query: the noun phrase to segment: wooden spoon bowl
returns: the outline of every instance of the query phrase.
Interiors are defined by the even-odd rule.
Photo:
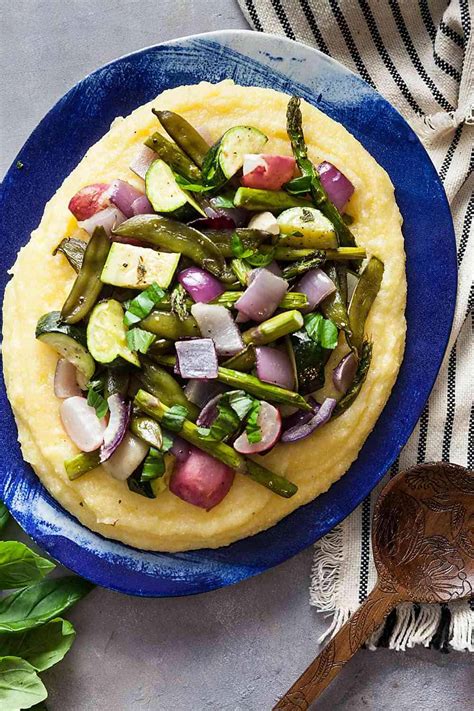
[[[445,463],[419,465],[398,474],[383,488],[373,513],[372,544],[378,580],[374,589],[363,604],[328,644],[273,709],[305,711],[313,701],[337,675],[342,667],[380,625],[395,606],[402,602],[433,603],[447,602],[472,596],[474,588],[474,474],[461,466]]]

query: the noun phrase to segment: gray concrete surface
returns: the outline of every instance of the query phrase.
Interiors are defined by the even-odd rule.
[[[233,587],[197,597],[162,600],[134,599],[98,588],[69,615],[79,632],[74,646],[64,662],[43,675],[50,694],[48,708],[52,711],[268,711],[274,701],[295,679],[317,652],[317,640],[325,622],[308,604],[307,591],[312,552],[308,550],[274,570]],[[96,67],[124,53],[171,38],[205,31],[247,27],[236,0],[0,0],[0,53],[2,72],[0,87],[0,170],[2,175],[29,134],[46,111],[73,84]],[[445,655],[418,648],[405,653],[361,651],[344,670],[316,707],[322,711],[466,711],[473,706],[473,659],[458,653]],[[12,522],[6,534],[26,538]]]

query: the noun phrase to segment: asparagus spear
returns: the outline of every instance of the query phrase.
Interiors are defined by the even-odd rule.
[[[290,280],[314,268],[319,268],[326,261],[325,252],[317,251],[312,255],[295,262],[284,268],[282,275],[285,280]]]
[[[231,264],[231,268],[238,280],[244,287],[247,286],[248,281],[248,277],[251,271],[250,267],[241,259],[232,259]]]
[[[300,207],[311,206],[311,202],[307,199],[295,197],[283,191],[276,191],[264,190],[241,187],[236,191],[234,198],[234,205],[237,207],[244,207],[249,210],[256,211],[265,211],[278,212],[293,207]]]
[[[223,367],[219,367],[217,379],[221,382],[236,388],[241,389],[263,400],[291,405],[300,409],[310,411],[311,407],[304,399],[303,397],[296,392],[285,389],[278,386],[265,383],[254,376],[241,372]],[[155,358],[156,361],[168,367],[174,367],[176,360],[175,356],[169,355],[158,356],[158,354]]]
[[[310,192],[315,205],[333,224],[341,246],[348,246],[355,247],[356,243],[354,237],[337,209],[329,199],[321,183],[318,172],[308,157],[302,125],[302,117],[300,107],[300,97],[293,96],[288,103],[287,114],[287,132],[291,143],[294,156],[303,176],[308,176],[310,180]]]
[[[306,294],[297,292],[288,292],[282,299],[279,305],[279,308],[284,309],[300,309],[308,306],[308,300]],[[211,302],[212,303],[223,305],[229,308],[233,306],[244,293],[241,291],[225,291],[218,297]]]
[[[274,341],[288,334],[298,330],[303,327],[303,317],[299,311],[295,310],[291,310],[277,315],[253,327],[242,333],[242,338],[245,344],[263,345]]]
[[[311,249],[301,249],[289,247],[276,247],[274,254],[274,258],[281,261],[295,261],[310,257],[318,253],[324,254],[326,260],[337,261],[362,260],[366,258],[366,253],[365,249],[358,247],[340,247],[336,249],[317,250]],[[258,249],[264,253],[273,248],[263,245]]]
[[[193,423],[184,419],[180,434],[185,440],[223,462],[228,466],[238,472],[248,476],[280,496],[288,498],[296,494],[297,488],[293,483],[281,476],[273,473],[262,466],[247,459],[225,443],[207,440],[199,434],[198,427]],[[147,392],[143,390],[139,390],[135,398],[135,403],[140,410],[162,423],[169,408]]]

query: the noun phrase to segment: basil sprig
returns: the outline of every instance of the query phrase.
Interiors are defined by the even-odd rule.
[[[323,348],[332,350],[336,348],[338,341],[338,330],[335,324],[330,319],[326,319],[319,313],[313,313],[306,316],[304,320],[305,329],[308,334],[315,343],[322,346]]]
[[[126,311],[124,317],[124,322],[126,326],[132,325],[147,317],[156,305],[165,297],[166,293],[155,281],[150,286],[135,297],[126,304]]]
[[[144,354],[146,354],[148,350],[155,341],[156,339],[156,335],[137,327],[127,330],[126,336],[127,344],[130,350]]]

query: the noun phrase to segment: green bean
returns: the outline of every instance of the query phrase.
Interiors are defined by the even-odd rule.
[[[253,327],[242,333],[242,338],[245,344],[263,345],[273,342],[286,335],[302,328],[303,324],[303,317],[299,311],[295,310],[291,310],[277,315]]]
[[[204,139],[194,127],[186,120],[181,116],[171,111],[161,111],[152,109],[163,127],[180,148],[190,157],[197,166],[201,168],[203,163],[204,158],[210,147]]]
[[[169,406],[176,404],[186,407],[190,419],[195,420],[199,413],[199,409],[187,399],[182,388],[172,375],[155,363],[146,358],[142,358],[142,371],[136,376],[142,386]]]
[[[183,320],[173,313],[159,310],[155,310],[148,316],[140,322],[140,327],[155,334],[160,338],[175,341],[181,338],[194,337],[201,337],[200,331],[194,318],[190,316]]]
[[[307,206],[312,204],[310,200],[293,196],[284,191],[276,191],[264,190],[241,187],[235,192],[234,203],[235,207],[243,207],[252,211],[265,211],[278,212],[293,207]]]
[[[273,473],[261,465],[247,459],[227,444],[206,439],[200,435],[199,431],[195,424],[185,419],[179,434],[187,441],[219,460],[234,470],[249,477],[279,495],[288,498],[294,495],[297,491],[297,487],[293,483],[281,476]],[[161,402],[144,390],[140,390],[136,395],[135,402],[138,408],[161,422],[169,409]]]
[[[188,157],[185,153],[184,153],[174,144],[169,141],[159,133],[157,132],[145,141],[145,145],[154,150],[161,159],[170,166],[173,171],[183,176],[193,183],[201,180],[201,172]]]
[[[74,480],[86,473],[96,468],[100,465],[100,454],[99,450],[91,452],[82,452],[69,459],[65,460],[64,464],[67,475],[70,480]]]
[[[379,291],[382,281],[384,269],[383,263],[375,257],[372,257],[365,268],[360,277],[352,296],[349,308],[349,320],[352,332],[351,345],[359,352],[362,346],[364,335],[365,324],[372,305]]]
[[[61,313],[61,319],[67,323],[72,324],[79,322],[91,311],[97,300],[103,285],[100,278],[111,244],[103,227],[96,227],[85,251],[82,265],[70,292],[63,306]]]
[[[157,449],[161,449],[163,441],[162,433],[160,425],[153,419],[148,416],[140,414],[132,416],[130,423],[130,429],[132,433],[141,439],[150,446]]]
[[[73,237],[63,238],[52,254],[55,256],[59,252],[63,253],[67,260],[74,270],[78,273],[82,265],[85,251],[87,247],[87,243],[84,240]]]

